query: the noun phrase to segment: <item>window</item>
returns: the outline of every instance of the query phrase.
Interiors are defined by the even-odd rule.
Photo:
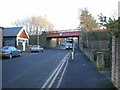
[[[23,40],[22,39],[18,39],[18,42],[23,42]]]
[[[14,50],[16,50],[16,48],[14,47],[11,48]]]
[[[10,48],[8,47],[3,47],[2,50],[6,50]]]
[[[20,39],[18,39],[18,42],[28,42],[28,40]]]

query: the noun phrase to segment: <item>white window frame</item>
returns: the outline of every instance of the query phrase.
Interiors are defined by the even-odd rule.
[[[17,38],[17,44],[18,46],[18,42],[22,42],[24,41],[19,41],[19,39],[22,40],[24,40],[28,45],[29,41],[29,40],[25,38]]]

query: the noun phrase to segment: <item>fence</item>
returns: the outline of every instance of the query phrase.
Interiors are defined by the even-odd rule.
[[[106,68],[110,68],[111,66],[111,57],[112,59],[111,54],[111,48],[110,50],[111,43],[111,39],[108,32],[105,30],[92,30],[90,31],[81,31],[81,33],[79,41],[79,45],[80,49],[84,52],[87,57],[90,58],[91,61],[97,61],[95,62],[99,61],[97,60],[100,55],[100,54],[97,53],[99,52],[103,54],[103,60],[104,58],[103,63],[104,63],[103,67]]]

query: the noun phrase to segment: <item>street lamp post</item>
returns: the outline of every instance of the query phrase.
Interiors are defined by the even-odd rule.
[[[38,34],[37,37],[37,45],[40,45],[40,36],[42,33],[42,27],[37,27],[38,32],[36,33]]]
[[[37,35],[38,33],[37,38],[37,45],[41,44],[39,42],[39,37],[40,39],[39,34],[39,28],[37,27],[38,32]]]

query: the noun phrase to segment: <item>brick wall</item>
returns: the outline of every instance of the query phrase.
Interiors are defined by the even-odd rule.
[[[113,35],[112,42],[113,42],[112,45],[112,81],[116,87],[118,87],[120,90],[120,36],[119,38],[115,38]]]

